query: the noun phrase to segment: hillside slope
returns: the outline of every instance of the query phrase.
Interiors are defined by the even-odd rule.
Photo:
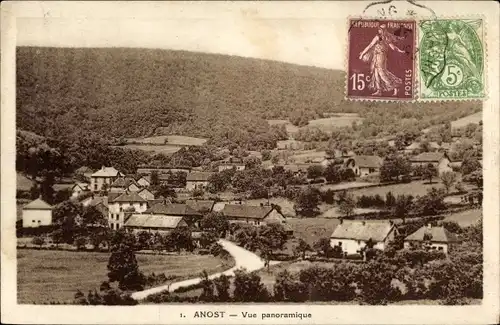
[[[413,104],[351,102],[344,100],[344,72],[278,62],[221,55],[165,50],[135,49],[81,49],[18,47],[17,52],[17,126],[47,136],[80,135],[90,132],[103,137],[136,137],[169,134],[176,134],[208,138],[218,143],[230,139],[237,144],[245,139],[251,139],[256,144],[273,142],[276,137],[264,119],[290,119],[305,125],[308,119],[320,117],[324,112],[355,112],[366,118],[364,127],[371,127],[370,134],[377,135],[402,118],[422,120],[422,128],[435,123],[458,118],[479,110],[479,105],[469,103]]]

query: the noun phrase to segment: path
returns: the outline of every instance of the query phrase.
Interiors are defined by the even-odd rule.
[[[219,242],[227,252],[231,254],[235,261],[235,266],[228,270],[210,275],[208,278],[213,279],[218,277],[223,274],[229,276],[234,276],[234,271],[240,268],[244,268],[249,272],[258,270],[264,267],[264,261],[257,255],[229,241],[220,238]],[[132,298],[136,300],[141,300],[151,295],[165,291],[173,292],[175,290],[181,287],[185,287],[190,285],[197,284],[203,280],[199,277],[191,279],[185,280],[173,283],[136,292],[131,295]]]

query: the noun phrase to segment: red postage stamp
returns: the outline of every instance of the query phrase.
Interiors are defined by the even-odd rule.
[[[350,19],[349,23],[347,84],[346,97],[352,99],[385,100],[415,100],[415,71],[416,23],[412,20],[388,20],[366,19]]]

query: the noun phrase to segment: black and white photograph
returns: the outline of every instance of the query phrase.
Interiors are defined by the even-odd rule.
[[[15,18],[13,107],[11,171],[2,165],[2,177],[13,178],[9,199],[2,179],[2,201],[11,201],[9,214],[2,208],[2,223],[12,219],[11,233],[15,268],[15,305],[112,306],[171,306],[171,321],[181,321],[176,305],[200,306],[186,317],[201,323],[214,315],[210,306],[288,305],[288,312],[260,308],[257,321],[307,321],[307,309],[294,308],[299,305],[340,306],[485,306],[485,273],[498,275],[498,257],[485,265],[485,242],[491,224],[498,226],[498,143],[498,123],[485,117],[498,117],[498,101],[472,99],[420,101],[416,92],[413,100],[368,98],[352,100],[346,96],[348,63],[356,69],[361,61],[349,62],[348,16],[361,13],[369,1],[354,11],[344,7],[353,0],[328,4],[340,12],[329,18],[313,18],[285,1],[283,13],[255,4],[214,2],[213,7],[185,3],[186,15],[173,18],[173,12],[182,12],[182,2],[174,2],[168,18],[144,16],[146,5],[133,16],[106,18],[96,5],[80,12],[41,6],[39,16]],[[418,25],[421,6],[404,10],[394,1],[399,16]],[[377,73],[406,54],[375,58]],[[494,56],[498,66],[498,30],[493,48],[484,51],[484,66]],[[159,1],[147,12],[169,12],[167,4]],[[498,77],[498,67],[489,66],[485,81]],[[389,37],[383,24],[373,42]],[[391,74],[393,88],[405,81]],[[246,321],[241,307],[233,321]],[[498,28],[498,17],[484,26]],[[477,36],[484,47],[493,40]],[[376,19],[390,19],[375,9]],[[487,95],[498,90],[498,79]],[[418,85],[420,71],[411,76]],[[311,6],[320,13],[321,1]],[[416,51],[410,60],[422,60]],[[375,44],[375,54],[384,48]],[[389,4],[381,5],[387,15]],[[2,133],[2,157],[5,137]]]

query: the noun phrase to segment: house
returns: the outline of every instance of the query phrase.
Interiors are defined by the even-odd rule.
[[[103,189],[103,187],[109,187],[116,179],[120,177],[124,177],[124,175],[113,167],[107,167],[103,166],[101,169],[91,175],[91,191],[99,191]]]
[[[246,223],[259,226],[264,225],[271,223],[276,223],[285,224],[286,220],[284,216],[273,207],[269,206],[255,206],[239,204],[225,204],[220,212],[227,218],[230,223]]]
[[[118,193],[123,193],[127,191],[132,192],[137,192],[139,191],[141,187],[140,186],[133,178],[129,177],[119,177],[121,178],[117,178],[110,186],[108,191]]]
[[[146,214],[160,216],[178,217],[182,217],[184,221],[189,225],[187,226],[198,228],[203,215],[186,204],[172,203],[163,204],[165,203],[160,203],[153,206],[143,213]]]
[[[73,199],[74,198],[75,198],[86,192],[90,191],[90,185],[86,183],[75,183],[71,189]]]
[[[149,178],[145,176],[140,176],[136,181],[139,186],[145,188],[145,187],[149,187],[151,185],[150,180]]]
[[[186,188],[187,190],[192,191],[196,189],[203,189],[207,187],[209,182],[209,179],[212,175],[212,173],[206,172],[192,172],[186,176]]]
[[[43,226],[50,226],[52,223],[52,213],[53,207],[44,201],[40,197],[24,206],[22,210],[22,224],[23,228],[35,228]]]
[[[407,146],[403,149],[404,153],[408,154],[412,154],[415,150],[419,150],[421,148],[421,144],[418,142],[413,142],[413,143]]]
[[[211,200],[186,200],[186,204],[193,209],[201,213],[206,212],[212,212],[215,204],[215,201]]]
[[[460,242],[458,238],[452,233],[447,230],[442,226],[438,227],[434,227],[430,224],[420,228],[415,232],[411,234],[404,239],[404,249],[421,248],[440,251],[447,254],[452,250],[452,246]]]
[[[92,206],[96,208],[103,216],[107,218],[109,215],[108,202],[108,198],[104,196],[96,197],[92,196],[82,201],[81,204],[85,207]]]
[[[238,171],[240,171],[244,170],[246,166],[245,165],[243,162],[233,162],[223,161],[218,167],[218,171],[221,172],[225,170],[229,170],[234,168]]]
[[[358,155],[347,159],[345,163],[346,168],[351,168],[356,176],[365,176],[374,173],[378,173],[383,163],[383,159],[381,157],[373,155]]]
[[[147,201],[143,198],[136,192],[127,192],[123,193],[115,193],[120,195],[113,198],[108,197],[108,207],[109,211],[108,216],[108,220],[109,224],[112,229],[117,230],[123,227],[126,218],[126,214],[136,213],[140,213],[145,212],[148,208]]]
[[[140,196],[147,201],[155,200],[154,199],[154,194],[146,188],[143,188],[137,192],[139,196]]]
[[[357,254],[361,252],[361,249],[365,247],[367,242],[371,240],[374,244],[373,248],[384,250],[389,242],[394,239],[397,231],[393,223],[389,222],[381,222],[375,221],[371,222],[361,221],[342,221],[334,230],[330,238],[330,243],[331,247],[339,246],[342,250],[344,252],[348,254]]]
[[[126,221],[124,225],[125,229],[131,230],[135,234],[142,231],[152,232],[156,232],[164,234],[172,231],[179,228],[187,228],[188,225],[182,216],[169,216],[161,215],[139,214],[132,214]]]
[[[427,166],[428,164],[432,164],[438,171],[439,175],[447,171],[452,171],[452,168],[450,166],[450,160],[447,154],[442,152],[425,152],[411,158],[410,161],[412,167],[422,166],[423,167]]]

